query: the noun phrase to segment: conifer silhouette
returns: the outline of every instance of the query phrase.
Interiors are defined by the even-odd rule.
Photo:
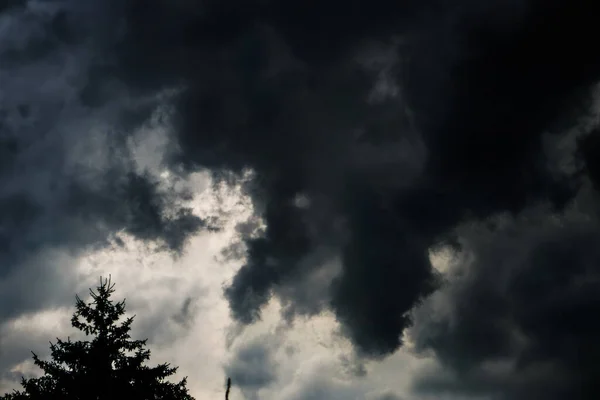
[[[132,340],[129,334],[134,317],[127,318],[122,322],[118,323],[125,312],[125,300],[116,303],[111,300],[111,296],[114,292],[114,286],[109,279],[101,280],[95,292],[90,289],[92,302],[86,303],[76,295],[76,310],[71,319],[72,326],[88,335],[92,340],[76,341],[57,339],[56,343],[50,343],[51,361],[44,361],[32,352],[35,365],[42,369],[44,373],[40,378],[22,379],[21,383],[23,390],[3,395],[0,400],[108,400],[117,399],[142,400],[194,400],[188,393],[186,377],[175,384],[166,380],[178,370],[166,363],[151,367],[144,364],[150,359],[150,351],[145,348],[147,340]]]

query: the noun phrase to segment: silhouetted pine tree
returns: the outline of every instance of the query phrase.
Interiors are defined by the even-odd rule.
[[[43,361],[33,352],[34,363],[44,371],[44,375],[39,378],[27,379],[23,378],[21,384],[24,390],[4,395],[0,400],[20,400],[24,399],[41,400],[109,400],[118,399],[141,400],[193,400],[186,387],[186,378],[175,384],[165,380],[176,372],[177,368],[164,363],[151,368],[144,363],[150,359],[150,351],[145,348],[147,340],[132,340],[129,334],[134,317],[119,321],[125,312],[125,301],[114,303],[110,298],[115,289],[109,280],[101,280],[96,292],[90,289],[93,302],[87,303],[76,296],[76,311],[71,320],[72,326],[92,337],[92,341],[63,341],[58,338],[56,344],[50,343],[51,361]]]

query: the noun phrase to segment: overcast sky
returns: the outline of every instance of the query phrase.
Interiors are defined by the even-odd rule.
[[[232,399],[314,400],[319,399],[418,400],[434,399],[551,400],[599,398],[600,236],[600,54],[596,48],[598,6],[594,0],[409,0],[405,1],[159,0],[0,0],[0,392],[14,388],[21,376],[36,375],[29,350],[48,355],[48,341],[73,335],[69,322],[75,299],[110,274],[135,321],[134,336],[149,339],[153,363],[169,362],[180,367],[178,374],[189,377],[190,393],[199,400],[223,397],[226,376],[233,379]]]

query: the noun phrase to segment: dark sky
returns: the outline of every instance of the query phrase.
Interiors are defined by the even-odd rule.
[[[600,179],[597,83],[600,78],[598,4],[591,0],[405,0],[303,0],[13,0],[0,3],[0,280],[26,267],[50,274],[38,257],[49,249],[62,248],[76,254],[109,245],[120,231],[178,254],[183,251],[189,237],[203,230],[217,230],[223,215],[202,219],[185,206],[186,191],[161,190],[156,176],[135,168],[129,142],[160,106],[168,108],[173,130],[166,153],[156,161],[181,180],[194,171],[211,171],[216,181],[235,183],[250,169],[255,175],[243,185],[266,229],[257,236],[250,225],[239,226],[239,241],[245,245],[245,263],[224,292],[234,320],[252,325],[272,297],[284,304],[283,320],[332,311],[360,358],[382,360],[402,347],[402,332],[409,332],[418,352],[435,356],[448,374],[423,375],[413,384],[416,393],[490,396],[494,399],[600,399],[599,324],[600,303],[599,202]],[[9,291],[0,294],[0,320],[38,306],[45,296],[30,297]],[[247,363],[270,363],[268,352],[258,346],[242,349],[230,373],[243,375]],[[458,260],[447,275],[431,266],[430,250],[450,247]],[[310,277],[335,257],[341,260],[341,273],[326,285],[315,285]],[[268,364],[251,372],[247,387],[271,380]],[[446,313],[435,312],[436,302],[446,302]]]

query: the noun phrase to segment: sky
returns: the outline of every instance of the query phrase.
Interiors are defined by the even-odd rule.
[[[134,320],[133,335],[148,339],[153,361],[179,365],[178,377],[188,376],[191,395],[200,400],[223,397],[226,377],[233,379],[232,399],[261,400],[365,399],[370,400],[551,400],[599,398],[600,223],[600,54],[596,50],[598,4],[592,0],[351,0],[0,0],[0,393],[14,388],[21,376],[35,376],[30,350],[47,357],[49,340],[75,335],[68,322],[76,299],[110,275]]]

